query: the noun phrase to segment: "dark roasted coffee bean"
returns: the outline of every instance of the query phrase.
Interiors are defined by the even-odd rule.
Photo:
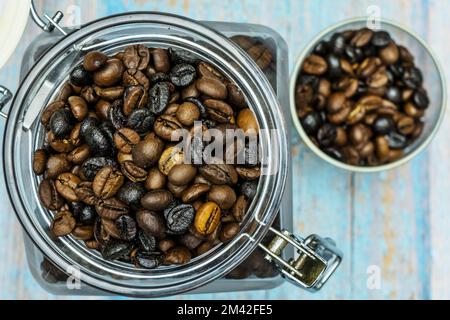
[[[77,221],[82,224],[85,225],[93,225],[97,216],[97,214],[94,206],[84,205],[79,213],[77,217]]]
[[[125,215],[121,216],[115,220],[115,224],[117,228],[119,231],[121,239],[128,241],[129,241],[133,240],[136,236],[137,231],[137,227],[136,223],[134,219],[128,215]]]
[[[90,84],[92,80],[90,73],[86,71],[86,69],[82,66],[77,66],[70,74],[70,82],[74,85],[81,87],[85,86]]]
[[[163,113],[169,102],[170,94],[169,87],[167,83],[165,82],[159,82],[154,85],[151,89],[149,93],[149,109],[151,112],[155,114],[159,114]]]
[[[108,198],[110,199],[100,200],[98,201],[95,207],[98,215],[103,218],[114,220],[123,215],[128,214],[129,210],[129,209],[127,205],[121,201],[115,198]]]
[[[50,210],[59,210],[64,204],[64,199],[59,193],[56,188],[54,181],[50,179],[45,179],[40,182],[39,187],[38,194],[39,192],[39,198],[44,207]]]
[[[408,142],[407,138],[404,136],[396,132],[392,132],[386,137],[388,142],[389,148],[399,150],[399,149],[403,149],[407,146]]]
[[[99,69],[105,64],[108,58],[106,55],[100,52],[96,51],[93,51],[86,54],[83,61],[83,66],[86,71],[91,72],[97,71]]]
[[[418,90],[414,93],[413,97],[413,101],[416,106],[420,109],[423,110],[427,109],[430,103],[430,101],[427,94],[424,90]]]
[[[136,220],[140,228],[144,230],[148,235],[158,238],[164,238],[166,230],[163,214],[145,210],[141,210],[136,213]]]
[[[319,129],[322,123],[321,118],[319,114],[315,112],[311,112],[301,119],[301,123],[303,128],[308,135],[315,135]]]
[[[379,116],[375,121],[372,127],[375,133],[379,135],[384,135],[388,134],[395,128],[395,124],[394,120],[390,117],[384,116]]]
[[[330,48],[329,45],[329,43],[325,41],[321,41],[315,46],[313,50],[315,54],[323,56],[327,54]]]
[[[90,116],[89,116],[83,120],[80,127],[80,134],[82,138],[86,140],[86,137],[88,137],[93,129],[97,127],[98,127],[99,123],[98,119]]]
[[[164,256],[163,263],[167,265],[176,264],[185,264],[189,262],[191,258],[191,254],[189,250],[185,247],[178,246],[180,247],[175,247],[169,250],[168,251]]]
[[[373,35],[372,40],[372,44],[378,47],[384,47],[388,46],[391,42],[391,38],[388,32],[384,31],[376,31]]]
[[[53,234],[57,237],[61,237],[70,234],[75,227],[76,225],[76,221],[72,215],[69,211],[59,211],[55,216],[50,227],[51,230]]]
[[[319,143],[322,147],[327,147],[331,146],[334,141],[336,137],[336,126],[335,126],[331,124],[327,123],[323,125],[322,125],[318,131],[317,135],[317,139]]]
[[[102,68],[94,73],[93,78],[95,84],[101,87],[111,87],[115,85],[122,79],[122,75],[124,71],[124,66],[121,60],[113,58],[107,60]]]
[[[142,184],[133,182],[127,182],[118,190],[117,194],[117,198],[121,201],[125,203],[133,208],[138,208],[140,205],[141,198],[143,197],[146,192],[146,191]]]
[[[180,64],[184,63],[194,65],[197,63],[198,59],[194,54],[188,51],[183,49],[169,48],[169,53],[171,60],[173,64]]]
[[[330,55],[326,56],[326,61],[328,68],[327,67],[328,72],[327,73],[330,78],[335,78],[339,77],[342,73],[341,65],[340,60],[337,56],[333,54],[328,54]]]
[[[386,99],[387,99],[395,103],[400,103],[402,100],[402,94],[399,88],[397,87],[392,86],[388,88],[385,94]]]
[[[115,154],[114,145],[113,147],[113,142],[105,131],[97,127],[95,127],[90,130],[89,134],[85,138],[86,142],[89,146],[90,149],[94,155],[101,156],[110,156]]]
[[[404,70],[402,78],[407,87],[411,89],[416,89],[420,87],[423,81],[423,79],[422,72],[418,69],[414,67],[410,68],[408,68]]]
[[[136,131],[137,133],[142,134],[150,131],[153,127],[154,122],[155,118],[152,112],[148,109],[143,108],[145,109],[136,109],[132,111],[130,115],[129,115],[126,123],[126,127],[128,127]]]
[[[73,127],[73,119],[72,115],[70,111],[66,109],[60,109],[53,113],[53,114],[50,119],[50,128],[56,138],[63,138],[70,133]]]
[[[98,171],[102,168],[106,166],[112,166],[117,168],[118,166],[115,160],[112,159],[107,157],[94,157],[87,159],[82,165],[82,172],[87,179],[89,180],[93,180]]]
[[[178,238],[180,244],[186,247],[190,250],[194,250],[195,249],[201,244],[203,240],[195,235],[189,232],[181,236]]]
[[[116,260],[118,259],[129,255],[131,251],[131,246],[129,243],[123,242],[113,241],[102,248],[101,253],[103,258],[107,260]]]
[[[156,239],[154,236],[150,235],[143,230],[142,229],[138,231],[137,236],[137,243],[141,250],[148,252],[154,252],[156,249]]]
[[[136,267],[141,267],[147,269],[153,269],[157,267],[161,264],[162,260],[162,256],[158,253],[154,252],[147,252],[138,250],[134,253],[132,253],[131,258],[134,263]]]
[[[240,186],[240,193],[245,196],[248,200],[252,200],[255,196],[257,191],[258,183],[257,179],[253,181],[244,181]]]
[[[345,158],[344,157],[343,153],[339,150],[335,148],[331,147],[324,149],[324,152],[331,157],[339,161],[344,161]]]
[[[47,126],[50,120],[52,115],[57,111],[64,108],[65,104],[65,102],[63,101],[56,101],[51,103],[43,110],[40,121],[44,126]]]
[[[114,167],[110,166],[106,166],[99,170],[94,179],[92,185],[93,190],[95,195],[101,199],[105,199],[113,197],[117,192],[124,182],[124,177],[122,173]]]
[[[191,65],[187,64],[179,64],[175,66],[174,66],[172,70],[171,69],[170,78],[172,83],[176,86],[181,87],[185,87],[191,84],[194,80],[196,76],[196,72],[195,68]]]
[[[161,82],[165,82],[170,81],[169,75],[165,73],[161,72],[158,72],[154,74],[150,77],[150,82],[154,83]]]
[[[182,204],[174,207],[164,210],[164,216],[166,220],[166,224],[169,231],[174,234],[182,234],[188,230],[194,219],[194,215],[195,213],[194,209],[192,205],[186,204]]]

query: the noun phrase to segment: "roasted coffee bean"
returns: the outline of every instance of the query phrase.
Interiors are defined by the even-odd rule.
[[[248,167],[238,166],[237,168],[236,166],[236,171],[241,179],[248,180],[255,180],[259,179],[260,175],[261,175],[261,171],[259,167]]]
[[[201,235],[208,235],[212,233],[218,226],[220,222],[221,215],[221,211],[219,206],[214,202],[210,201],[203,204],[199,208],[196,213],[194,223],[195,230]]]
[[[134,146],[138,144],[140,140],[140,137],[138,133],[131,129],[127,128],[123,128],[121,129],[120,129],[114,133],[114,140],[115,146],[120,152],[127,153],[131,153]]]
[[[51,117],[50,120],[49,125],[50,123],[50,128],[52,131],[55,137],[60,139],[63,138],[70,133],[73,127],[73,119],[72,115],[70,111],[66,109],[60,109],[56,111],[55,111]]]
[[[178,246],[171,249],[166,252],[164,256],[163,263],[167,265],[176,264],[185,264],[189,262],[191,258],[191,254],[189,250],[185,247]]]
[[[215,203],[223,210],[227,210],[231,208],[235,202],[236,200],[236,194],[234,190],[230,187],[227,185],[213,185],[211,187],[207,197],[209,201],[211,201]]]
[[[138,250],[136,250],[131,253],[131,260],[132,260],[136,267],[141,267],[147,269],[153,269],[157,267],[161,264],[162,258],[162,257],[159,253],[153,252],[146,252]]]
[[[386,98],[394,103],[400,103],[402,100],[402,94],[399,88],[392,86],[386,90],[385,96]]]
[[[199,173],[203,176],[208,180],[214,184],[226,184],[233,185],[237,183],[238,177],[236,170],[233,166],[226,164],[209,164],[211,165],[206,165],[199,167]]]
[[[84,225],[92,225],[97,217],[97,214],[94,206],[84,205],[80,212],[79,213],[77,219],[78,222]]]
[[[385,116],[379,116],[375,121],[372,127],[375,133],[381,135],[385,135],[390,133],[395,127],[395,123],[391,117]]]
[[[335,126],[331,124],[323,124],[318,131],[317,135],[317,139],[319,143],[322,147],[329,147],[334,141],[336,137],[336,126]]]
[[[101,87],[111,87],[117,84],[121,80],[124,70],[124,66],[121,60],[113,58],[107,60],[104,64],[102,68],[98,70],[94,73],[93,78],[95,84]]]
[[[110,156],[115,154],[113,142],[105,131],[97,127],[95,127],[90,130],[89,134],[84,138],[89,147],[92,153],[98,156]]]
[[[182,204],[172,207],[170,207],[164,210],[164,216],[166,220],[167,230],[174,234],[182,234],[188,230],[194,219],[195,211],[192,205],[186,204]]]
[[[70,171],[71,165],[66,155],[64,154],[54,154],[49,157],[46,163],[47,177],[52,178],[50,179],[56,178],[59,174]]]
[[[88,115],[88,107],[86,102],[82,97],[76,96],[72,96],[68,98],[68,102],[73,115],[74,116],[76,120],[81,121]]]
[[[387,65],[394,64],[398,61],[399,57],[399,53],[397,45],[392,41],[384,48],[383,48],[379,51],[379,55],[383,62]]]
[[[91,86],[86,86],[84,87],[83,87],[80,93],[80,97],[85,100],[88,104],[94,104],[98,102],[100,98],[99,98],[95,92],[94,88]]]
[[[87,240],[91,240],[93,237],[93,226],[77,226],[72,232],[71,234],[78,240],[87,241]]]
[[[64,199],[59,193],[56,188],[54,181],[50,179],[45,179],[40,182],[39,187],[38,194],[39,192],[39,198],[44,207],[50,210],[59,210],[64,204]]]
[[[149,93],[149,108],[152,113],[157,114],[161,114],[167,106],[169,102],[170,94],[169,87],[167,83],[165,82],[159,82],[154,85],[151,89]]]
[[[243,220],[247,210],[248,206],[248,202],[245,196],[244,195],[240,195],[236,200],[233,206],[231,211],[233,216],[236,221],[240,222]]]
[[[231,240],[238,234],[240,230],[240,226],[239,223],[233,222],[229,222],[231,223],[225,223],[222,227],[222,229],[220,235],[220,240],[223,242],[227,242]]]
[[[183,203],[191,203],[195,201],[204,195],[210,190],[210,186],[207,184],[195,183],[183,191],[182,196],[181,198]]]
[[[83,65],[84,69],[89,72],[94,72],[101,68],[106,62],[108,58],[106,55],[100,52],[96,51],[92,51],[92,52],[87,53],[85,57],[84,56]]]
[[[423,90],[419,90],[415,92],[412,99],[414,104],[420,109],[423,110],[427,109],[430,103],[429,99],[426,92]]]
[[[195,121],[199,120],[200,116],[200,111],[198,107],[194,104],[190,102],[183,102],[178,108],[176,112],[176,116],[180,123],[181,123],[186,126],[191,126],[193,125]]]
[[[145,139],[141,141],[132,149],[133,160],[135,164],[142,168],[147,168],[155,164],[162,156],[164,146],[164,142],[158,137],[153,133],[152,133],[143,138]]]
[[[131,251],[131,246],[129,243],[125,242],[113,241],[102,248],[101,253],[103,258],[107,260],[116,260],[118,259],[129,255]]]
[[[237,126],[244,131],[245,134],[249,134],[251,135],[258,134],[259,132],[259,126],[256,119],[254,114],[253,111],[248,108],[243,108],[239,113],[237,117]]]
[[[387,161],[389,156],[389,150],[390,152],[389,145],[387,139],[381,136],[378,136],[375,141],[376,141],[376,151],[378,159],[383,163]]]
[[[81,87],[85,86],[90,84],[92,80],[92,76],[91,75],[84,67],[80,65],[73,69],[73,70],[70,74],[70,82],[74,85]]]
[[[81,201],[85,203],[85,204],[93,206],[94,205],[98,202],[98,199],[94,193],[91,182],[82,182],[78,184],[79,185],[75,188],[75,192],[80,202]]]
[[[104,88],[98,86],[94,86],[94,90],[96,94],[97,95],[101,98],[108,101],[114,101],[118,99],[122,98],[123,94],[124,94],[125,88],[121,86],[116,86],[112,87]]]
[[[65,104],[65,102],[63,101],[57,101],[50,103],[44,110],[41,115],[41,119],[40,117],[41,123],[46,127],[50,120],[52,115],[57,111],[64,108]]]
[[[141,229],[137,233],[137,242],[140,249],[146,252],[154,252],[156,249],[156,238],[153,236],[148,234],[148,233]]]
[[[248,200],[252,200],[256,194],[257,189],[258,185],[258,181],[254,180],[256,181],[244,181],[240,186],[240,193],[245,196]]]
[[[82,164],[90,155],[90,149],[88,145],[84,144],[80,146],[71,151],[67,156],[67,160],[75,164]]]
[[[197,74],[200,79],[205,77],[210,78],[218,79],[219,80],[223,80],[224,78],[223,74],[222,74],[215,68],[210,64],[203,61],[200,61],[197,66]]]
[[[406,148],[408,141],[406,137],[396,132],[392,132],[387,136],[386,137],[388,141],[389,148],[397,150]]]
[[[205,76],[196,81],[196,87],[201,93],[214,99],[222,100],[226,99],[228,95],[228,91],[226,85],[219,79],[215,77],[209,77],[211,76],[205,77]]]
[[[193,165],[187,164],[179,164],[179,165],[172,166],[174,167],[170,170],[168,177],[168,181],[173,184],[179,186],[183,186],[188,184],[193,180],[197,173],[197,169]]]
[[[211,119],[220,123],[228,123],[232,121],[233,115],[233,110],[230,105],[223,101],[211,99],[204,100],[204,104],[206,108],[206,112],[207,114]]]
[[[136,220],[138,225],[142,229],[150,236],[156,237],[156,238],[160,239],[165,237],[166,228],[163,215],[161,213],[157,213],[152,211],[145,210],[141,210],[136,213]]]
[[[169,53],[172,63],[177,64],[179,64],[184,63],[193,65],[197,64],[198,60],[198,58],[192,53],[188,51],[183,49],[169,48]]]
[[[179,64],[175,66],[174,66],[172,70],[171,69],[170,77],[171,81],[175,86],[182,87],[186,87],[191,84],[194,80],[196,76],[196,72],[195,68],[191,65],[187,64]]]
[[[75,189],[81,181],[78,177],[73,174],[69,172],[65,172],[67,173],[62,173],[57,177],[55,181],[55,185],[56,189],[61,196],[67,200],[73,202],[78,201],[78,198],[75,192]]]
[[[400,133],[406,136],[407,136],[413,133],[415,128],[415,120],[412,118],[408,116],[403,116],[397,123],[397,128],[399,132]]]
[[[71,213],[68,211],[59,211],[55,216],[52,223],[50,228],[53,234],[57,237],[61,237],[69,234],[72,232],[76,225],[76,221],[73,217]]]
[[[127,160],[122,163],[122,171],[125,176],[130,180],[133,182],[141,182],[146,180],[147,178],[147,171],[133,163],[132,161]]]
[[[123,202],[115,198],[107,198],[109,199],[99,200],[97,203],[95,207],[96,210],[98,215],[103,218],[114,220],[123,215],[124,215],[128,214],[129,210],[128,206]]]
[[[148,172],[147,178],[145,182],[145,188],[148,190],[152,190],[163,189],[166,184],[166,177],[163,173],[162,174],[158,168],[154,167]]]
[[[40,149],[36,150],[33,156],[33,170],[36,175],[41,175],[45,172],[47,163],[47,154],[44,149]],[[66,171],[66,169],[63,170]]]
[[[172,168],[176,165],[178,165],[184,163],[184,154],[182,150],[178,148],[174,147],[169,147],[163,151],[159,159],[158,163],[158,167],[160,171],[161,172],[165,175],[168,176]]]
[[[171,193],[169,191],[165,190],[154,190],[145,194],[141,199],[141,204],[143,208],[153,211],[161,211],[167,208],[169,204],[173,201],[173,197]]]
[[[128,215],[124,215],[122,216],[121,216],[115,220],[115,224],[117,228],[119,231],[121,239],[129,241],[133,240],[136,236],[137,232],[137,227],[136,223],[134,219]]]
[[[102,168],[106,166],[110,166],[117,167],[117,163],[113,159],[106,157],[92,157],[83,162],[82,167],[82,172],[85,177],[89,180],[93,180],[98,171]]]
[[[305,61],[303,65],[302,69],[305,73],[315,75],[322,75],[327,72],[328,67],[327,62],[325,59],[318,55],[313,54],[308,57]]]
[[[302,126],[305,131],[308,135],[315,135],[319,129],[322,123],[322,120],[319,114],[315,112],[311,112],[301,119]]]
[[[352,39],[351,38],[350,44],[356,47],[364,47],[370,43],[374,35],[373,31],[367,28],[364,28],[356,32]]]
[[[402,77],[402,79],[407,87],[411,89],[416,89],[420,87],[423,81],[423,79],[422,72],[418,69],[415,67],[411,67],[413,68],[408,68],[404,70]]]
[[[326,62],[328,67],[327,68],[328,72],[327,73],[330,78],[335,78],[339,77],[342,73],[341,65],[340,60],[337,56],[333,54],[330,54],[326,56]]]
[[[133,208],[138,208],[140,205],[140,201],[146,192],[146,191],[142,184],[134,182],[130,182],[128,181],[118,190],[117,194],[117,198],[121,201],[125,203]]]
[[[153,127],[154,122],[155,118],[152,112],[148,109],[134,109],[127,118],[126,127],[130,128],[134,130],[139,134],[142,134],[150,131]]]
[[[178,242],[179,240],[180,244],[184,246],[190,250],[194,250],[201,244],[203,240],[195,235],[189,232],[179,237]]]
[[[93,190],[95,195],[101,199],[105,199],[113,197],[117,192],[124,182],[124,177],[122,173],[114,167],[110,166],[106,166],[99,170],[94,179],[92,185]]]
[[[147,107],[149,94],[142,86],[128,86],[125,91],[124,98],[123,111],[125,116],[129,116],[134,109]]]
[[[391,42],[391,37],[389,33],[385,31],[376,31],[373,35],[372,40],[372,44],[378,47],[384,47],[388,46]]]
[[[156,120],[154,126],[154,132],[161,138],[167,141],[172,141],[172,137],[183,128],[183,126],[178,120],[176,117],[168,115],[160,115]]]

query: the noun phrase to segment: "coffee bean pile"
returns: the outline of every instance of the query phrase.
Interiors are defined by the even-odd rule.
[[[382,31],[375,31],[365,28],[360,30],[350,30],[334,34],[330,40],[318,42],[311,54],[304,60],[297,82],[295,96],[297,112],[304,130],[318,147],[333,158],[351,165],[366,166],[376,166],[396,161],[404,156],[406,149],[421,135],[424,125],[423,119],[430,102],[426,91],[423,87],[423,74],[415,65],[413,56],[406,47],[396,44],[388,32]]]
[[[154,268],[162,264],[183,264],[221,243],[231,241],[240,231],[240,225],[256,192],[260,173],[260,166],[254,163],[236,164],[185,164],[183,151],[171,140],[172,132],[183,128],[191,132],[195,121],[202,121],[202,132],[206,135],[210,129],[217,129],[224,133],[226,129],[241,129],[245,132],[259,132],[258,124],[240,89],[211,65],[186,51],[178,49],[148,48],[142,45],[133,45],[111,57],[97,51],[88,53],[81,64],[70,73],[70,79],[63,86],[56,99],[45,108],[41,115],[41,123],[46,131],[46,139],[41,149],[34,151],[33,168],[36,175],[43,175],[39,188],[40,201],[45,208],[55,212],[51,230],[56,237],[71,235],[84,242],[88,248],[99,250],[105,259],[129,262],[141,268]],[[191,154],[200,152],[196,148]]]

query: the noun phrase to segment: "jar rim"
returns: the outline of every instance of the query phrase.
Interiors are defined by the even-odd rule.
[[[254,203],[255,217],[263,223],[255,226],[251,235],[243,233],[226,247],[234,246],[233,253],[219,264],[213,266],[215,272],[211,272],[211,264],[216,260],[202,261],[199,267],[205,272],[193,274],[192,270],[185,270],[184,276],[166,286],[154,286],[148,287],[107,282],[99,275],[81,266],[88,273],[82,275],[83,282],[106,291],[133,296],[160,296],[189,291],[224,275],[235,267],[251,253],[265,234],[269,225],[273,222],[282,198],[287,175],[287,142],[284,121],[279,103],[270,84],[256,64],[232,42],[223,35],[199,22],[176,15],[151,12],[133,12],[129,13],[114,15],[91,22],[60,40],[41,57],[29,72],[22,82],[11,106],[11,111],[7,121],[4,142],[3,163],[8,194],[21,224],[32,240],[49,259],[64,271],[70,267],[69,259],[56,246],[53,239],[43,232],[31,217],[32,213],[25,208],[23,190],[17,186],[21,181],[17,181],[15,154],[17,153],[16,136],[17,130],[22,131],[22,121],[18,121],[26,104],[27,99],[35,93],[31,89],[43,76],[40,72],[51,65],[51,60],[63,54],[70,47],[84,41],[88,37],[94,38],[100,31],[119,26],[143,23],[148,24],[156,23],[185,30],[193,36],[201,37],[203,41],[208,40],[207,45],[228,55],[229,61],[225,66],[238,82],[246,86],[245,94],[251,94],[252,101],[257,102],[251,106],[262,128],[276,126],[275,137],[263,137],[263,147],[272,157],[276,157],[279,163],[268,162],[269,166],[278,165],[279,170],[276,174],[265,176],[259,184],[258,190]],[[271,139],[277,142],[269,147]],[[136,278],[146,277],[136,273]],[[66,246],[71,244],[63,240]],[[264,199],[261,203],[255,203],[259,200]],[[249,81],[253,81],[250,86]]]

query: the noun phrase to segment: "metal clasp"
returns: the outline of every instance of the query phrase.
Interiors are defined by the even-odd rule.
[[[343,254],[337,249],[333,240],[328,238],[322,238],[316,235],[311,235],[305,239],[298,238],[286,230],[279,231],[271,227],[268,229],[276,235],[267,247],[262,244],[257,245],[268,254],[264,257],[269,261],[274,262],[284,277],[291,282],[309,291],[315,292],[321,289],[339,265],[342,260]],[[287,261],[282,258],[282,252],[289,243],[294,246],[298,255],[290,258]]]
[[[7,88],[0,85],[0,116],[6,119],[8,117],[7,113],[4,112],[3,109],[6,105],[11,99],[13,95],[12,94]]]
[[[37,12],[34,2],[34,0],[31,0],[30,13],[34,22],[43,30],[47,32],[52,32],[55,28],[59,30],[64,36],[68,34],[57,24],[62,20],[62,19],[64,15],[61,11],[58,11],[51,17],[46,14],[44,14],[44,18],[48,21],[45,21],[41,18]]]

